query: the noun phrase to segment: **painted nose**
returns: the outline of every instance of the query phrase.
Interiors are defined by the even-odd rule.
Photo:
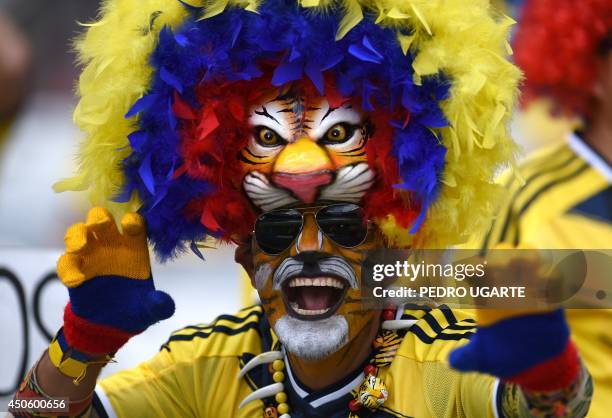
[[[310,213],[304,214],[304,225],[296,243],[296,253],[302,253],[317,252],[322,250],[323,243],[322,241],[323,237],[317,226],[314,214]]]
[[[333,167],[330,159],[325,150],[308,137],[302,137],[284,148],[277,157],[273,169],[272,180],[277,186],[289,190],[292,194],[305,203],[310,203],[315,202],[319,189],[323,186],[331,183],[333,179],[332,172]]]

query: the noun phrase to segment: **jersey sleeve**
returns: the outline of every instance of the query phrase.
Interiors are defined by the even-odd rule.
[[[239,411],[238,406],[242,400],[263,383],[249,379],[236,379],[242,364],[261,352],[262,344],[260,326],[260,321],[263,311],[259,305],[241,311],[235,315],[222,315],[209,324],[190,325],[174,332],[156,355],[132,369],[122,371],[99,381],[93,405],[100,418],[111,417],[193,417],[212,418],[223,417],[250,418],[261,413],[263,405],[261,401],[250,403]]]
[[[194,405],[191,394],[193,390],[193,374],[185,364],[177,363],[170,352],[166,350],[162,350],[152,358],[131,369],[121,371],[100,381],[96,390],[102,401],[103,412],[97,411],[101,417],[105,413],[109,416],[126,417],[133,416],[162,417],[175,416],[188,417],[195,416],[192,406]]]

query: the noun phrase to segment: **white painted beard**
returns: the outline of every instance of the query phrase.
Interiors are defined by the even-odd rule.
[[[287,351],[298,357],[311,361],[320,360],[329,356],[337,351],[345,345],[348,341],[349,330],[348,323],[344,316],[336,315],[325,319],[314,321],[306,321],[295,318],[288,315],[284,315],[275,324],[274,329],[280,341]]]

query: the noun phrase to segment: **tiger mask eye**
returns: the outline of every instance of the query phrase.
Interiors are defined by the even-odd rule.
[[[263,126],[256,126],[255,129],[254,136],[257,142],[261,145],[265,147],[274,147],[282,145],[286,143],[286,142],[278,133],[271,129],[267,127]]]
[[[345,142],[351,138],[358,127],[357,125],[352,125],[344,122],[342,123],[337,123],[327,130],[322,139],[321,142],[332,145],[335,144],[340,144]]]

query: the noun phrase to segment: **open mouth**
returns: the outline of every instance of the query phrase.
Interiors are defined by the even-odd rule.
[[[348,283],[343,279],[337,277],[327,276],[307,277],[297,276],[286,280],[282,287],[285,304],[289,314],[300,319],[309,320],[317,320],[326,318],[333,315],[337,310],[343,301],[345,293],[348,288]]]

